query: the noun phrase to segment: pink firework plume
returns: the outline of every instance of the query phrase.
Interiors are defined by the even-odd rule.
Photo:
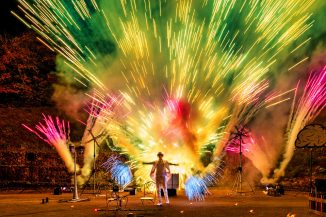
[[[55,119],[48,115],[48,116],[42,114],[44,123],[39,122],[35,127],[35,130],[31,128],[24,124],[22,124],[25,128],[36,135],[42,140],[49,144],[50,145],[55,147],[58,153],[65,163],[67,167],[69,172],[72,172],[74,168],[74,162],[68,148],[70,130],[70,126],[69,122],[65,122],[64,120],[60,120],[57,116]]]
[[[45,124],[44,124],[40,122],[35,126],[36,131],[26,125],[22,124],[28,130],[36,135],[41,139],[50,145],[52,145],[55,147],[62,142],[67,143],[69,139],[70,127],[70,125],[68,121],[67,124],[67,128],[68,132],[66,132],[66,124],[64,120],[61,121],[57,116],[54,121],[51,116],[47,116],[43,114],[42,113]]]
[[[112,128],[115,126],[119,125],[119,121],[121,122],[124,118],[126,114],[125,110],[123,108],[122,104],[124,100],[123,96],[119,94],[112,94],[102,95],[98,93],[94,92],[93,95],[88,95],[91,99],[90,103],[86,104],[85,111],[89,114],[88,118],[87,123],[85,123],[86,128],[83,135],[82,139],[82,143],[85,147],[84,156],[84,165],[81,171],[81,177],[88,177],[92,170],[94,160],[94,156],[97,157],[99,149],[94,146],[94,144],[102,144],[108,136],[110,131],[110,136],[115,136],[115,132]],[[82,183],[86,181],[81,179],[78,182]]]
[[[85,94],[92,99],[90,103],[86,105],[85,110],[88,113],[92,120],[96,120],[107,121],[115,119],[122,119],[127,115],[123,113],[126,112],[123,110],[122,105],[124,101],[124,96],[120,94],[109,94],[102,96],[98,94],[94,93],[93,95]]]
[[[305,122],[311,121],[313,119],[325,108],[326,98],[326,64],[323,69],[319,72],[313,73],[310,74],[308,80],[304,89],[304,93],[299,102],[298,108],[303,108],[305,112],[306,110]],[[295,112],[298,114],[301,113],[299,109]]]
[[[299,99],[297,105],[295,99],[293,102],[292,109],[287,129],[287,139],[283,156],[283,160],[278,168],[274,170],[274,175],[273,179],[276,180],[280,177],[284,175],[285,170],[292,157],[294,152],[295,146],[294,146],[296,138],[299,132],[303,127],[314,119],[325,108],[326,102],[326,64],[321,71],[311,73],[306,84],[302,95]],[[294,94],[297,95],[297,93]]]
[[[278,155],[276,150],[272,149],[268,146],[269,143],[262,137],[255,135],[245,138],[242,147],[243,153],[261,173],[263,177],[261,181],[263,183],[268,183],[277,181],[283,175],[286,168],[293,155],[295,139],[298,133],[304,126],[310,122],[325,108],[326,98],[326,65],[322,71],[311,73],[303,90],[301,97],[297,100],[293,99],[293,104],[287,131],[287,140],[284,149],[283,159],[279,167],[273,172],[275,173],[272,178],[267,178],[277,161],[274,156]],[[267,107],[279,104],[280,103],[289,99],[289,98],[275,102],[272,101],[295,90],[295,96],[299,95],[297,92],[299,89],[299,83],[296,88],[280,94],[274,93],[267,97],[265,101],[270,104]],[[226,151],[239,153],[239,145],[230,143],[226,148]]]

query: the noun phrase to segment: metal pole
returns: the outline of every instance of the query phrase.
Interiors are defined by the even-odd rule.
[[[76,154],[77,156],[76,152],[76,148],[74,151],[74,189],[73,196],[73,200],[77,200],[79,199],[78,195],[77,186],[77,178],[76,163],[76,157],[77,159]]]
[[[239,136],[240,142],[240,146],[239,148],[240,152],[239,150],[240,158],[239,168],[240,172],[239,170],[240,175],[239,179],[240,183],[240,193],[242,193],[242,139],[241,135]]]
[[[310,148],[310,172],[309,170],[310,174],[310,191],[312,194],[312,148]]]
[[[93,138],[94,140],[94,156],[93,169],[94,173],[93,171],[93,194],[95,194],[95,187],[96,189],[95,185],[96,173],[96,163],[95,165],[96,157],[96,149],[95,138]]]

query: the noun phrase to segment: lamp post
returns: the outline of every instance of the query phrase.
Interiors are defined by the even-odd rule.
[[[82,199],[79,198],[78,194],[77,177],[77,167],[76,169],[77,161],[77,153],[80,154],[82,154],[84,151],[84,146],[79,146],[75,147],[75,145],[71,142],[69,142],[69,149],[72,154],[73,154],[74,158],[74,183],[73,198],[66,202],[77,202],[90,200],[88,198]]]

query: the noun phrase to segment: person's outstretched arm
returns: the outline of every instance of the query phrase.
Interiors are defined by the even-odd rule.
[[[157,162],[154,162],[150,173],[151,177],[153,175],[156,169],[157,164],[155,163]]]
[[[165,166],[168,171],[169,175],[171,173],[170,170],[169,163],[170,162],[166,161]]]
[[[151,161],[153,162],[142,162],[143,165],[148,165],[153,164],[151,165],[155,164],[155,161]]]

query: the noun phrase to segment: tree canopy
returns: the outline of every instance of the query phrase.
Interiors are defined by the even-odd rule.
[[[52,84],[56,79],[56,75],[52,72],[55,68],[55,58],[56,54],[50,50],[37,40],[34,32],[26,32],[21,35],[13,37],[0,36],[0,92],[1,104],[10,104],[19,105],[23,104],[38,105],[46,105],[51,103],[50,99],[53,91],[52,88]]]

